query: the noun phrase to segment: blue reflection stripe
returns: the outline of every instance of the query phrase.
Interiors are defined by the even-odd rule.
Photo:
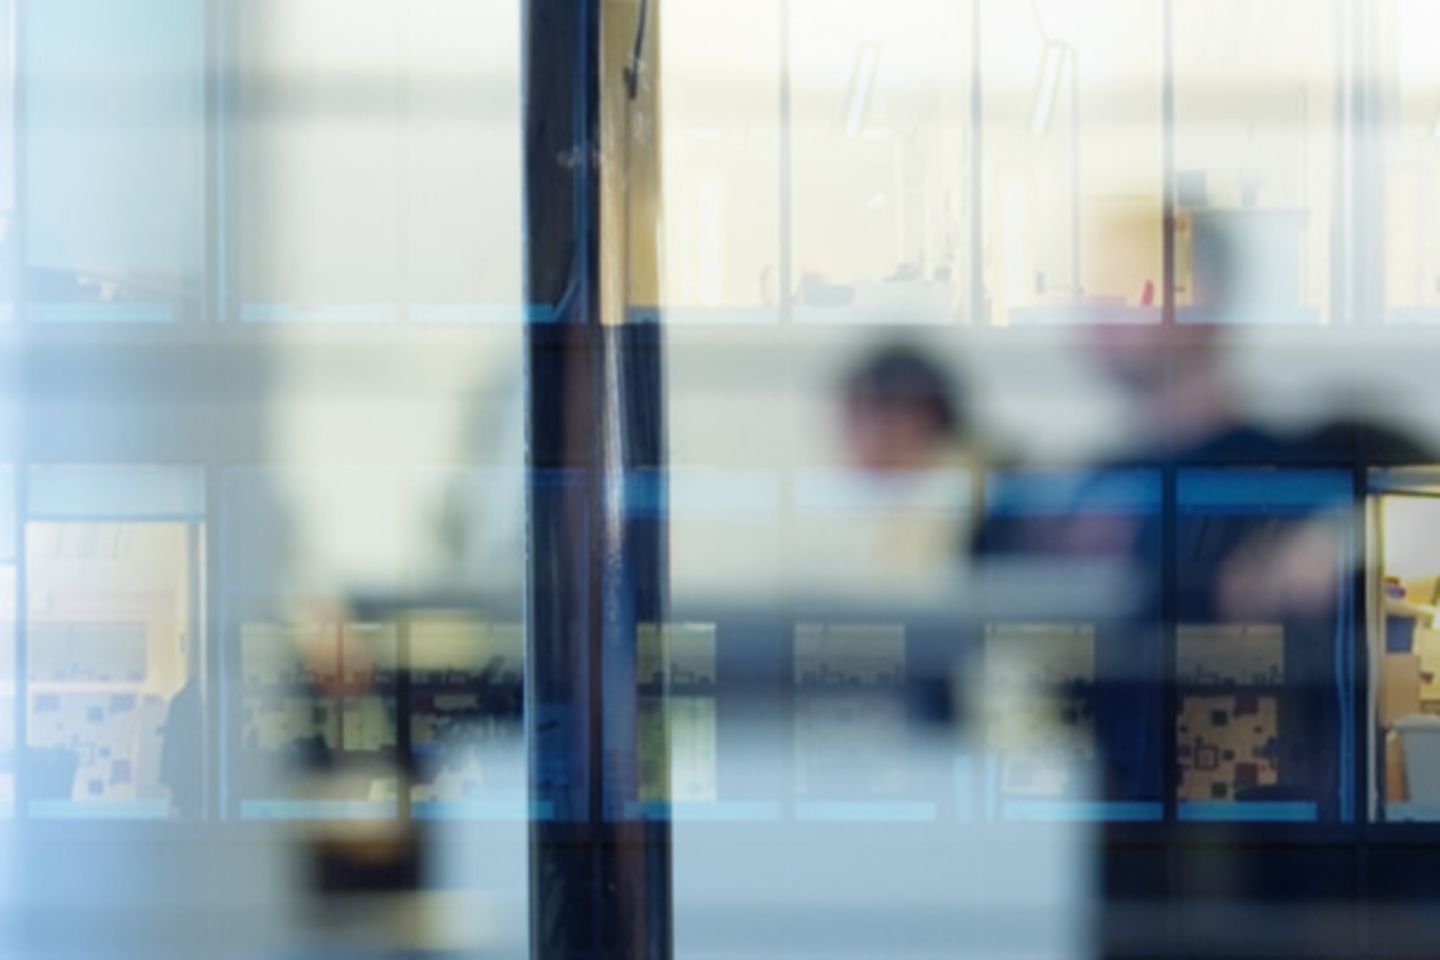
[[[679,802],[649,801],[631,805],[629,812],[637,818],[651,820],[668,820],[682,822],[772,822],[780,820],[780,807],[778,803],[759,801]]]
[[[1223,508],[1228,512],[1291,508],[1308,510],[1345,507],[1353,498],[1352,478],[1349,472],[1336,469],[1196,469],[1180,471],[1177,482],[1177,498],[1182,509],[1195,510]]]
[[[889,516],[899,511],[935,516],[966,516],[971,493],[971,479],[968,471],[961,469],[912,470],[903,475],[897,472],[891,480],[902,488],[900,497],[888,495],[889,491],[878,491],[875,483],[861,471],[831,470],[805,470],[795,475],[795,499],[797,507],[806,511],[830,513],[859,513],[874,512]]]
[[[142,800],[121,801],[32,800],[27,804],[30,815],[35,818],[62,820],[154,820],[167,819],[169,812],[168,802],[161,800]]]
[[[1007,801],[1003,807],[1003,818],[1010,821],[1107,822],[1159,822],[1163,816],[1163,804],[1157,801]]]
[[[773,521],[779,515],[779,481],[773,473],[762,471],[677,470],[667,472],[659,470],[637,470],[626,474],[623,486],[625,511],[632,517],[659,517],[668,514],[679,517],[715,515],[744,515]]]
[[[75,302],[71,303],[32,303],[25,308],[25,318],[33,323],[70,324],[93,323],[111,325],[160,325],[173,323],[176,319],[173,308],[165,304],[98,302]]]
[[[100,519],[158,519],[201,517],[205,512],[205,485],[203,471],[197,467],[142,466],[35,466],[28,473],[30,518],[81,520]]]
[[[408,319],[413,323],[438,325],[518,325],[525,322],[540,323],[550,322],[554,317],[554,309],[547,305],[526,306],[518,304],[502,304],[479,302],[456,302],[452,303],[412,303],[405,308]]]
[[[779,314],[775,307],[746,308],[739,307],[630,306],[626,312],[626,322],[632,324],[657,324],[662,322],[667,325],[755,326],[775,323]]]
[[[537,802],[533,804],[520,800],[508,801],[497,800],[493,801],[427,801],[415,802],[412,806],[413,819],[428,821],[451,821],[466,820],[516,822],[532,819],[553,819],[553,804]]]
[[[1135,513],[1158,512],[1161,501],[1161,477],[1157,470],[1125,469],[1099,472],[1089,471],[1051,471],[997,472],[989,476],[987,496],[989,512],[1001,515],[1061,515],[1092,512],[1118,512]]]
[[[1181,802],[1177,808],[1178,820],[1189,822],[1314,822],[1318,815],[1316,803],[1308,801],[1244,801],[1240,802]]]

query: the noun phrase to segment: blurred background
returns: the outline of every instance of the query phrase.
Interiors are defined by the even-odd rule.
[[[1440,90],[1434,0],[223,0],[0,0],[0,954],[19,957],[1398,957],[1440,952],[1440,539]]]

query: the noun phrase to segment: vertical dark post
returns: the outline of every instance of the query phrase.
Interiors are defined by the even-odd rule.
[[[607,96],[624,96],[625,77],[603,73],[601,0],[527,0],[523,35],[528,457],[527,733],[529,745],[531,813],[531,951],[536,958],[667,958],[671,948],[668,822],[644,818],[633,799],[640,752],[637,689],[634,676],[636,624],[663,619],[664,524],[631,522],[624,507],[627,476],[638,470],[663,477],[659,326],[601,323],[602,294],[623,278],[604,276],[600,259],[602,165],[623,151],[601,148],[601,110]]]

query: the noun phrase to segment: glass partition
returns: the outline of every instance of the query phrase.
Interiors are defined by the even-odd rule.
[[[205,302],[207,180],[205,151],[206,5],[200,0],[149,0],[123,5],[93,0],[61,0],[24,9],[16,48],[24,62],[24,190],[22,207],[28,316],[35,321],[146,322],[199,321]]]
[[[90,818],[198,817],[204,811],[207,682],[205,669],[204,606],[199,570],[205,523],[202,474],[192,468],[94,467],[31,467],[26,524],[27,750],[28,812],[31,817]]]
[[[303,0],[238,4],[229,41],[238,70],[233,97],[238,119],[227,140],[233,183],[229,188],[228,211],[234,226],[228,289],[240,320],[256,322],[518,322],[523,316],[520,283],[520,170],[519,9],[515,0],[431,0],[420,6],[398,0]]]
[[[795,318],[876,324],[968,321],[971,282],[972,159],[970,98],[973,34],[970,4],[913,0],[896,4],[881,18],[863,0],[837,3],[795,0],[789,4],[789,208]],[[832,242],[840,234],[851,239],[842,245]]]
[[[1335,267],[1333,243],[1341,242],[1337,83],[1341,70],[1341,4],[1335,1],[1279,0],[1260,4],[1226,0],[1177,0],[1173,7],[1176,300],[1181,321],[1283,325],[1347,322],[1342,295],[1346,272]]]
[[[1176,641],[1178,816],[1183,820],[1347,821],[1354,818],[1354,663],[1352,621],[1355,600],[1349,564],[1354,552],[1353,476],[1343,470],[1196,470],[1181,470],[1177,483],[1177,628]]]
[[[635,814],[699,824],[780,822],[789,786],[786,776],[784,597],[787,593],[784,570],[782,478],[772,470],[691,468],[633,474],[627,486],[627,514],[631,525],[666,524],[670,575],[669,621],[638,626],[636,671],[642,765]]]
[[[1440,820],[1440,791],[1434,777],[1434,731],[1440,728],[1440,688],[1435,681],[1440,632],[1436,630],[1437,576],[1433,534],[1440,520],[1440,474],[1432,468],[1377,470],[1370,476],[1370,563],[1367,580],[1372,607],[1368,620],[1373,756],[1369,783],[1375,803],[1371,816],[1387,821]]]
[[[658,71],[663,80],[661,116],[656,119],[662,155],[665,224],[659,296],[667,320],[731,323],[772,322],[779,318],[787,280],[781,248],[781,212],[785,199],[782,163],[781,50],[783,10],[770,0],[742,0],[719,7],[702,0],[673,2],[658,21]]]
[[[986,620],[973,692],[987,752],[986,803],[991,816],[1006,820],[1156,821],[1163,818],[1162,686],[1164,665],[1161,624],[1161,478],[1158,471],[1120,469],[1095,472],[1042,470],[1000,472],[989,476],[987,520],[980,534],[979,594]]]
[[[484,622],[463,614],[439,612],[412,617],[403,625],[408,645],[409,735],[412,746],[411,811],[416,819],[458,818],[524,820],[530,815],[545,816],[545,810],[531,810],[525,776],[522,720],[524,661],[524,632],[522,623]]]
[[[982,87],[982,167],[984,316],[995,327],[1081,321],[1158,322],[1163,295],[1162,255],[1163,142],[1161,84],[1164,67],[1161,7],[1141,0],[1109,0],[1084,7],[1052,2],[1015,3],[979,0],[979,55]]]
[[[1383,288],[1385,320],[1399,324],[1433,323],[1440,319],[1440,249],[1435,240],[1435,224],[1440,221],[1440,194],[1435,185],[1440,158],[1440,70],[1427,49],[1426,39],[1440,24],[1435,6],[1422,0],[1393,0],[1371,6],[1375,20],[1377,56],[1368,80],[1387,98],[1379,104],[1386,118],[1384,152],[1378,167],[1383,184]]]

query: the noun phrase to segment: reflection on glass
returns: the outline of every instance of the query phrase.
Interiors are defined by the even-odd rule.
[[[395,677],[396,637],[394,626],[314,621],[305,623],[250,622],[242,625],[239,638],[242,676],[240,755],[236,770],[243,817],[393,816],[397,805]]]
[[[715,804],[719,797],[717,747],[716,626],[708,623],[640,624],[637,637],[637,675],[641,732],[639,801],[645,808],[665,803],[676,806]]]
[[[682,0],[669,4],[659,23],[660,75],[664,78],[658,127],[661,138],[665,223],[660,300],[669,320],[712,319],[725,321],[774,320],[784,293],[780,249],[780,17],[774,0],[736,0],[721,7],[704,0]]]
[[[1371,616],[1370,665],[1375,678],[1373,712],[1377,752],[1371,781],[1382,807],[1373,812],[1384,820],[1440,820],[1440,673],[1440,631],[1437,627],[1437,606],[1440,602],[1440,557],[1435,548],[1440,527],[1440,474],[1431,469],[1377,473],[1371,480],[1375,496],[1374,565],[1370,573],[1370,589],[1377,608]]]
[[[486,623],[455,615],[419,617],[409,623],[410,717],[414,778],[411,788],[412,809],[416,819],[466,816],[481,819],[522,819],[528,814],[522,721],[524,652],[524,630],[519,623]]]
[[[242,70],[237,98],[242,112],[233,147],[236,284],[241,318],[250,321],[365,321],[471,322],[520,318],[520,100],[518,94],[518,4],[512,0],[432,0],[420,6],[401,0],[265,0],[238,6],[234,46]]]
[[[1098,756],[1095,728],[1095,692],[1096,670],[1095,627],[1084,624],[1014,624],[987,624],[984,641],[984,698],[982,705],[985,743],[999,758],[999,795],[1007,815],[1044,803],[1086,803],[1094,793],[1093,773]]]
[[[1181,319],[1262,324],[1314,324],[1334,321],[1332,288],[1341,278],[1331,262],[1331,239],[1336,219],[1336,100],[1338,3],[1327,0],[1278,0],[1261,4],[1235,0],[1178,0],[1173,9],[1177,303]],[[1233,251],[1221,262],[1209,255],[1208,236],[1224,235]]]
[[[59,0],[25,9],[19,41],[26,67],[24,98],[26,170],[23,219],[29,316],[35,320],[147,322],[197,319],[203,302],[205,179],[204,65],[207,9],[202,0],[141,0],[121,5],[98,0]]]
[[[1284,686],[1284,634],[1281,625],[1181,626],[1177,636],[1177,666],[1180,694],[1177,732],[1178,800],[1183,805],[1254,799],[1282,786],[1278,694]]]
[[[871,323],[953,321],[965,307],[969,290],[970,144],[971,15],[966,3],[923,0],[894,4],[882,17],[864,0],[837,2],[798,0],[790,4],[791,255],[796,319],[841,319]]]
[[[1161,8],[1145,0],[1112,0],[1084,4],[980,0],[980,52],[983,81],[983,261],[986,317],[991,324],[1002,326],[1088,319],[1115,322],[1156,322],[1162,297]]]
[[[971,680],[986,746],[994,756],[986,790],[1000,820],[1155,821],[1163,817],[1162,690],[1161,476],[1154,470],[1112,469],[1090,473],[1052,470],[996,471],[987,481],[988,513],[979,537],[981,595],[991,618],[983,633],[983,660]]]
[[[795,509],[792,583],[801,595],[882,605],[904,600],[942,602],[960,588],[966,547],[972,532],[968,473],[960,469],[853,471],[800,471],[794,477]]]
[[[716,470],[686,469],[669,471],[667,475],[634,476],[630,486],[632,520],[646,515],[656,520],[662,515],[655,511],[658,483],[663,479],[666,484],[670,576],[673,606],[681,610],[694,606],[700,609],[726,598],[762,607],[775,604],[782,588],[780,526],[780,479],[775,473],[755,470]]]
[[[36,816],[158,817],[196,812],[191,805],[200,788],[202,758],[176,754],[199,740],[198,657],[193,530],[182,522],[31,522],[26,527],[28,672],[27,766],[30,813]]]
[[[1341,471],[1181,470],[1177,484],[1178,620],[1176,640],[1178,816],[1188,820],[1344,821],[1352,816],[1353,790],[1347,779],[1354,762],[1350,699],[1352,673],[1348,626],[1352,600],[1345,560],[1348,556],[1349,475]]]
[[[1425,0],[1388,0],[1373,5],[1380,52],[1371,81],[1379,89],[1391,91],[1394,99],[1388,104],[1383,166],[1384,300],[1388,321],[1395,323],[1432,323],[1440,321],[1440,241],[1436,241],[1440,218],[1440,190],[1436,186],[1440,163],[1440,64],[1427,42],[1440,28],[1440,8]]]
[[[902,624],[862,623],[798,623],[794,633],[795,729],[795,778],[798,816],[824,819],[847,814],[865,819],[934,819],[934,803],[913,800],[913,785],[908,760],[908,720],[904,696],[907,673],[906,629]]]

